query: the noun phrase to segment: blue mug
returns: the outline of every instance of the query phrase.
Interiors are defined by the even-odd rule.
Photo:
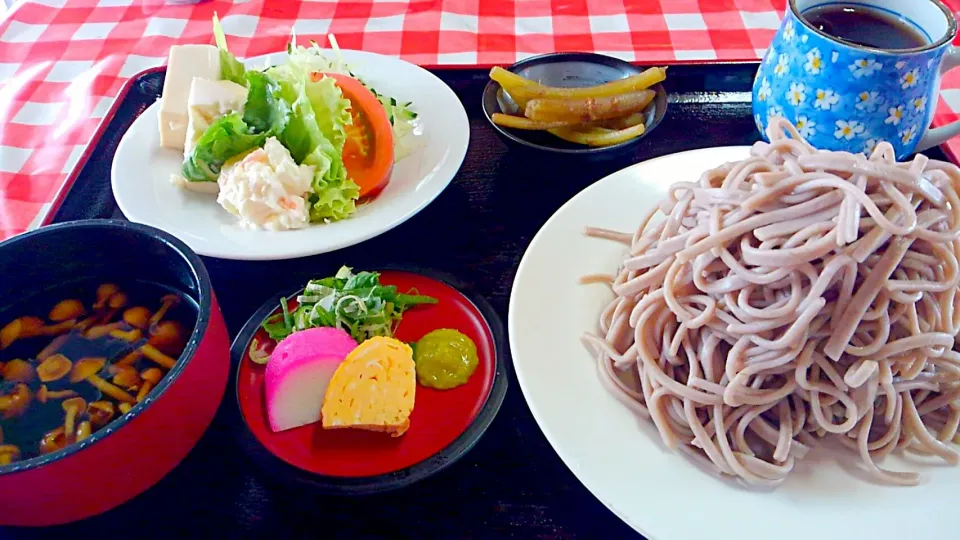
[[[935,129],[929,128],[938,101],[941,73],[960,64],[960,55],[951,44],[957,33],[957,22],[949,10],[938,0],[789,0],[785,16],[761,64],[753,85],[753,109],[755,121],[763,134],[771,119],[779,116],[790,120],[810,143],[819,148],[869,154],[880,140],[893,144],[898,159],[942,143],[960,132],[960,121]],[[896,16],[926,38],[927,45],[911,49],[878,49],[842,41],[815,28],[802,17],[810,9],[834,4],[870,8]]]

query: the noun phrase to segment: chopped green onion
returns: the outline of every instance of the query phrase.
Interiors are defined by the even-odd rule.
[[[293,328],[293,320],[290,313],[287,298],[285,297],[280,297],[280,303],[282,308],[284,324],[286,328],[292,332]]]

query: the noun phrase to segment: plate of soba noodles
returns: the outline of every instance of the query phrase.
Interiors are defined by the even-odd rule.
[[[519,266],[508,309],[511,350],[522,392],[548,441],[581,482],[614,513],[651,540],[665,539],[950,538],[958,536],[952,507],[960,481],[960,354],[953,349],[960,326],[960,169],[919,155],[897,163],[892,147],[883,142],[869,155],[817,150],[801,138],[794,126],[778,120],[755,146],[700,149],[657,158],[619,171],[585,189],[556,212],[533,239]]]

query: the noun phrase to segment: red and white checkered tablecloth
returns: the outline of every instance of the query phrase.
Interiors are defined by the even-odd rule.
[[[212,43],[211,20],[214,10],[220,15],[232,51],[242,58],[284,49],[293,27],[302,38],[322,40],[325,34],[334,33],[342,47],[396,56],[421,65],[437,66],[510,64],[523,57],[553,51],[593,51],[636,61],[664,63],[703,60],[755,60],[761,56],[776,31],[787,0],[483,0],[218,0],[180,6],[173,0],[26,0],[0,21],[0,240],[40,225],[126,80],[144,69],[163,64],[170,46],[179,43]],[[946,75],[935,123],[956,119],[960,110],[960,69]],[[950,150],[959,156],[960,140]],[[960,0],[949,0],[953,8],[960,8]]]

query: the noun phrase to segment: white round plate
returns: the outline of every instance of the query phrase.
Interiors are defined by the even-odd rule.
[[[658,158],[619,171],[585,189],[556,212],[533,239],[520,264],[511,293],[508,324],[512,358],[524,396],[542,431],[566,465],[599,500],[628,524],[651,540],[735,539],[740,540],[878,539],[899,538],[933,539],[957,538],[955,506],[960,479],[960,468],[932,465],[915,458],[889,459],[883,464],[892,469],[921,471],[922,485],[915,487],[894,487],[874,484],[815,449],[784,484],[774,491],[754,490],[717,477],[663,446],[653,424],[634,415],[600,384],[593,357],[580,342],[581,334],[596,330],[600,312],[614,296],[605,285],[578,285],[579,276],[592,273],[614,273],[626,250],[622,244],[583,236],[586,225],[634,232],[644,212],[664,197],[671,182],[696,181],[704,170],[748,156],[748,147],[727,147],[691,151]]]
[[[276,260],[319,254],[350,246],[377,236],[399,225],[424,208],[446,188],[457,172],[465,156],[469,140],[469,124],[461,101],[446,84],[428,71],[400,59],[359,51],[343,50],[343,57],[352,70],[379,91],[403,101],[413,101],[423,130],[416,151],[395,164],[389,185],[370,202],[361,206],[351,218],[329,224],[317,224],[304,229],[275,232],[240,228],[235,217],[218,205],[215,196],[185,191],[170,184],[170,175],[179,171],[183,157],[180,151],[160,147],[157,112],[159,104],[155,103],[139,116],[121,140],[112,166],[112,189],[120,209],[129,220],[154,226],[178,237],[199,254],[229,259]],[[259,68],[284,61],[285,52],[245,60],[248,66]]]

